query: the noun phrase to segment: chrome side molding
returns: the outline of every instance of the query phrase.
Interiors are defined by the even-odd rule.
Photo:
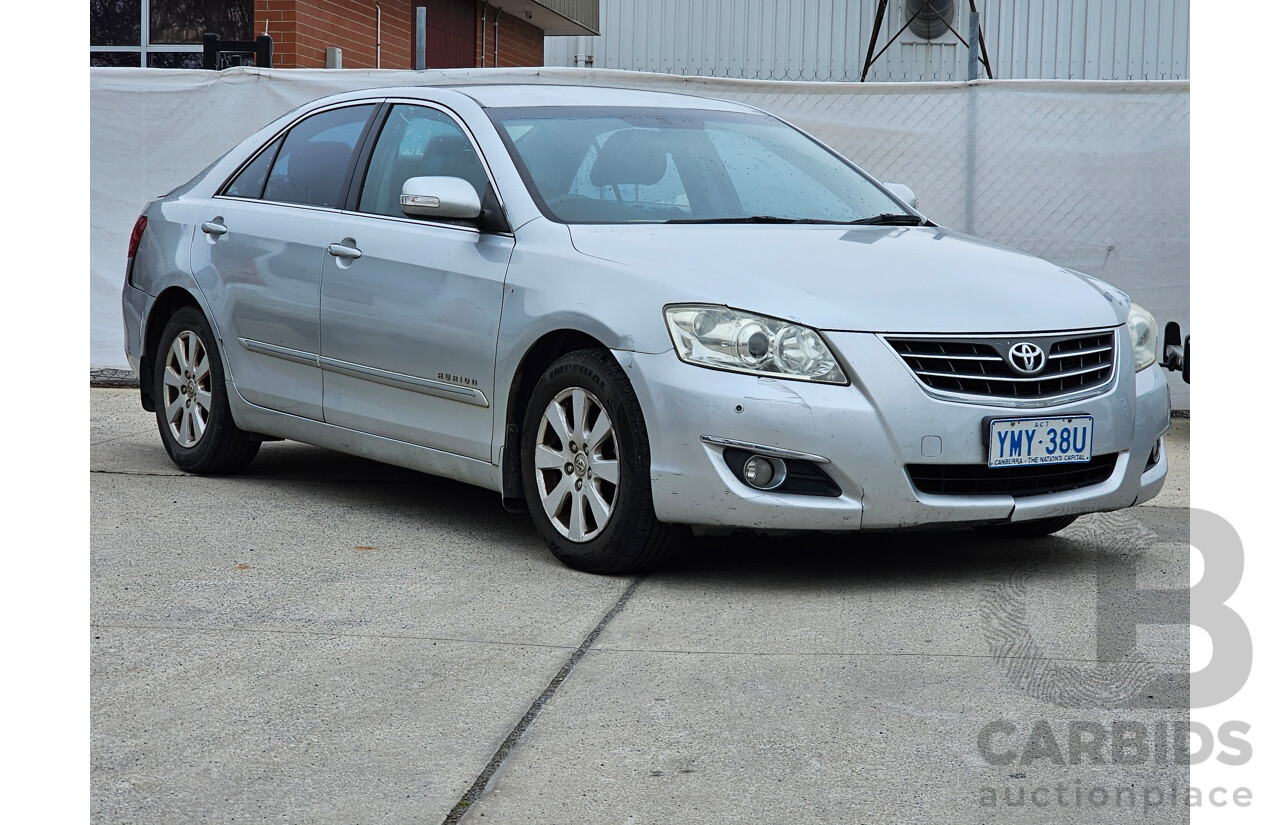
[[[785,459],[802,460],[820,464],[830,463],[829,459],[819,455],[732,439],[713,436],[704,434],[699,437],[702,442],[713,446],[737,448],[765,456]]]

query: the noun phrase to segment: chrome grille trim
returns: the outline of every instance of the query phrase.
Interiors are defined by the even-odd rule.
[[[1105,328],[1051,333],[956,335],[927,335],[885,334],[880,337],[928,394],[939,399],[994,406],[1033,408],[1050,406],[1095,396],[1107,391],[1116,384],[1117,328]],[[1040,374],[1028,377],[1016,374],[1006,361],[1010,347],[1019,342],[1033,342],[1044,349],[1046,366]]]

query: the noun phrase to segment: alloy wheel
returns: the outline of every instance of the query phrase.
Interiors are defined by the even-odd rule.
[[[618,501],[619,465],[616,437],[611,419],[595,395],[581,387],[571,387],[558,393],[545,409],[538,428],[534,453],[537,492],[548,519],[560,534],[574,542],[586,542],[596,537],[607,525]]]
[[[192,448],[201,440],[208,425],[212,404],[210,355],[204,344],[196,333],[190,330],[183,330],[174,339],[168,351],[163,376],[163,397],[165,416],[171,434],[178,445],[185,448]]]

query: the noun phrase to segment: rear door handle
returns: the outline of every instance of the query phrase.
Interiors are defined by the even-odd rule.
[[[328,253],[333,256],[338,258],[355,259],[361,257],[362,252],[357,248],[336,243],[331,243],[327,248]]]
[[[207,234],[216,237],[225,234],[228,230],[226,226],[215,219],[214,221],[206,221],[201,226],[201,230]]]

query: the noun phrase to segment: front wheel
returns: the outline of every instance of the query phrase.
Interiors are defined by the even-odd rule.
[[[653,568],[666,558],[675,544],[677,527],[660,523],[655,516],[649,480],[649,446],[642,413],[626,375],[609,353],[601,350],[579,350],[553,362],[534,387],[521,431],[521,457],[524,491],[533,520],[554,555],[571,568],[602,574],[634,573]]]
[[[157,421],[165,448],[173,462],[184,471],[205,474],[234,473],[248,465],[261,446],[261,438],[240,430],[233,421],[228,403],[225,376],[211,327],[198,308],[188,306],[180,309],[171,317],[162,334],[154,362],[153,388]]]

